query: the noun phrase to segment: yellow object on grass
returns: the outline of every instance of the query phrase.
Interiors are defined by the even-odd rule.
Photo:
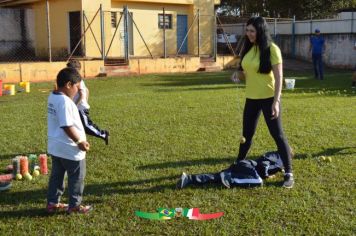
[[[13,84],[4,84],[4,94],[7,95],[15,95],[15,85]]]
[[[31,92],[30,91],[30,82],[28,81],[23,81],[25,82],[20,82],[19,84],[22,89],[27,93]]]

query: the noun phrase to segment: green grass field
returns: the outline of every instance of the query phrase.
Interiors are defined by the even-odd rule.
[[[355,90],[351,90],[351,72],[333,71],[327,72],[326,81],[316,81],[308,71],[296,73],[286,70],[285,77],[296,77],[296,90],[283,90],[282,102],[283,110],[282,117],[285,132],[296,154],[293,164],[296,183],[293,189],[284,189],[279,186],[282,176],[266,181],[264,187],[251,189],[236,188],[230,189],[214,185],[176,190],[175,185],[183,170],[188,173],[216,172],[225,168],[235,160],[240,136],[243,101],[245,94],[244,84],[237,86],[228,80],[232,72],[154,75],[124,78],[102,78],[85,82],[90,90],[91,118],[103,128],[108,128],[111,133],[110,145],[106,146],[102,140],[88,137],[92,149],[87,153],[87,172],[84,202],[95,206],[95,210],[88,215],[46,215],[45,210],[48,176],[41,176],[31,181],[13,181],[13,187],[8,192],[0,192],[0,235],[109,235],[312,235],[351,235],[356,233],[356,190],[355,186],[356,172],[356,95]],[[13,157],[19,154],[46,153],[46,106],[48,94],[54,83],[31,84],[31,93],[0,97],[0,169],[3,173]],[[155,221],[138,218],[133,214],[136,210],[155,212],[158,207],[174,208],[178,207],[189,208],[198,207],[202,213],[223,211],[225,215],[221,218],[208,221],[194,221],[183,217],[165,221]],[[267,151],[276,150],[275,145],[261,116],[249,158],[255,158]],[[317,161],[321,155],[332,157],[331,163]],[[67,200],[67,191],[62,201]]]

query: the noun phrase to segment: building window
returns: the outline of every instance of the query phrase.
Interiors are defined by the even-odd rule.
[[[117,12],[111,12],[111,24],[112,28],[116,28],[117,24]]]
[[[164,22],[165,24],[165,28],[168,29],[172,29],[172,14],[165,14],[165,23],[163,19],[163,14],[159,14],[158,17],[158,25],[159,29],[163,29],[164,27]]]

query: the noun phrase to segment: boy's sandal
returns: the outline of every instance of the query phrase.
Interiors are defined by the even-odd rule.
[[[53,213],[59,211],[64,211],[68,210],[68,204],[60,203],[54,204],[56,203],[50,203],[48,204],[46,209],[48,213]]]
[[[89,205],[79,205],[79,206],[68,208],[67,213],[69,214],[76,213],[85,214],[93,210],[93,207]]]

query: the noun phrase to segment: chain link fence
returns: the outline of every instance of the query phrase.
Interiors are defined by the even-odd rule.
[[[313,34],[315,29],[318,28],[330,44],[329,49],[333,48],[334,52],[328,52],[333,55],[345,53],[337,51],[342,49],[335,40],[343,42],[347,45],[353,45],[356,29],[356,18],[354,12],[344,12],[338,14],[334,19],[314,19],[299,21],[288,18],[265,18],[269,26],[270,33],[274,41],[281,49],[283,53],[289,56],[305,58],[305,54],[307,54],[309,43],[309,37]],[[238,55],[242,47],[242,43],[245,33],[245,28],[248,18],[242,18],[237,23],[229,24],[217,24],[218,28],[218,44],[218,54],[234,54]],[[231,44],[233,49],[230,48],[229,44]],[[339,36],[342,38],[337,38]]]
[[[96,11],[79,11],[67,13],[68,18],[61,21],[53,20],[54,13],[47,9],[46,15],[36,16],[32,9],[0,8],[0,54],[0,62],[49,61],[64,61],[72,58],[89,59],[103,59],[107,61],[117,59],[122,59],[127,61],[129,57],[154,57],[161,58],[183,56],[198,56],[207,55],[212,56],[216,43],[216,36],[215,16],[201,14],[200,10],[195,10],[194,14],[180,14],[173,8],[163,8],[145,12],[145,18],[137,10],[125,8],[108,11],[103,11],[101,7]]]
[[[248,18],[240,18],[239,23],[229,24],[218,24],[217,32],[218,38],[217,46],[218,50],[218,54],[230,54],[239,55],[242,49],[245,36],[245,29]],[[269,26],[269,30],[273,40],[277,45],[282,46],[284,43],[284,39],[293,37],[293,34],[283,34],[286,27],[292,29],[293,25],[293,19],[269,18],[265,18]],[[219,17],[216,18],[219,19]]]
[[[34,25],[34,12],[29,9],[0,9],[0,62],[9,62],[21,60],[24,61],[29,61],[38,60],[35,55],[35,48]]]

